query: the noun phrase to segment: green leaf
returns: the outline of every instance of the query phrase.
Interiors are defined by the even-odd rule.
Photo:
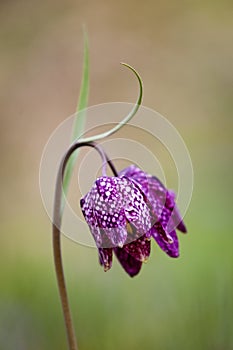
[[[71,141],[73,142],[74,140],[79,138],[84,133],[86,110],[88,104],[89,86],[89,52],[87,32],[84,32],[84,48],[83,69],[82,80],[79,97],[76,111],[77,115],[75,121],[74,120],[73,132]],[[78,154],[79,150],[76,150],[72,155],[69,160],[66,169],[63,182],[63,187],[65,197],[68,192],[70,182],[72,174]],[[63,212],[64,206],[64,196],[63,197],[61,208],[61,212]]]
[[[103,133],[99,134],[89,137],[79,139],[79,142],[95,142],[95,141],[103,139],[112,135],[115,133],[125,125],[134,117],[142,103],[143,91],[143,85],[142,80],[139,74],[133,67],[128,64],[124,63],[120,63],[124,66],[131,70],[135,75],[138,81],[139,85],[139,95],[137,100],[136,103],[132,109],[124,119],[111,129]]]

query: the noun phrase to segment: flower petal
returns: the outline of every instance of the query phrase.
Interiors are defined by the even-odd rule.
[[[124,246],[124,250],[137,260],[141,261],[142,262],[146,262],[149,257],[150,253],[150,239],[147,238],[146,235],[143,235],[143,236],[132,242]]]
[[[129,200],[125,203],[124,210],[126,219],[128,223],[133,225],[136,229],[134,233],[138,235],[133,238],[134,239],[141,236],[147,232],[152,226],[151,219],[151,214],[150,209],[147,202],[144,194],[140,188],[137,183],[130,181],[127,177],[122,177],[128,181],[128,186],[127,184],[126,189],[130,195]]]
[[[112,249],[110,248],[100,248],[98,249],[99,255],[99,260],[100,264],[104,267],[104,271],[108,271],[112,266]]]
[[[117,178],[102,177],[97,179],[90,191],[81,201],[81,207],[85,218],[99,248],[103,242],[102,247],[110,247],[118,245],[122,246],[127,238],[127,232],[125,228],[126,224],[126,219],[122,207],[124,203],[122,198],[122,194],[119,190],[121,180]],[[98,233],[103,239],[99,239]],[[108,242],[107,246],[104,245]]]
[[[169,190],[167,193],[166,206],[171,212],[171,220],[169,221],[168,228],[170,231],[176,228],[181,231],[181,232],[186,233],[187,231],[186,227],[182,219],[181,215],[175,202],[176,195],[175,194],[173,191]]]
[[[151,220],[150,210],[145,200],[145,196],[144,194],[137,184],[126,177],[122,176],[123,177],[101,177],[96,180],[90,191],[81,201],[81,206],[85,219],[89,225],[98,247],[100,247],[101,241],[98,233],[105,234],[109,239],[110,244],[106,247],[113,247],[117,246],[121,247],[127,242],[128,243],[147,232],[152,227]],[[129,222],[134,226],[137,237],[128,236],[126,227]]]
[[[183,221],[178,209],[177,205],[175,205],[175,206],[172,213],[172,218],[174,222],[175,227],[180,231],[184,233],[187,233],[187,229]]]
[[[125,227],[117,227],[115,228],[106,228],[105,227],[104,232],[109,239],[110,241],[108,247],[115,246],[123,247],[124,244],[127,238],[127,231]]]
[[[161,236],[157,231],[155,227],[154,226],[151,230],[151,233],[153,237],[156,241],[162,250],[171,257],[176,258],[179,256],[179,244],[177,236],[175,230],[174,230],[168,234],[171,236],[173,242],[172,243],[166,242],[164,240]]]
[[[135,166],[136,165],[131,165],[131,166],[123,170],[119,173],[128,177],[136,183],[141,189],[147,198],[152,207],[154,216],[153,219],[153,223],[159,220],[161,214],[166,200],[166,193],[167,191],[163,184],[155,177],[148,174],[143,171]]]
[[[187,233],[188,232],[186,227],[182,219],[177,226],[177,229],[183,233]]]
[[[102,238],[101,232],[99,227],[98,222],[94,214],[93,208],[92,207],[88,207],[88,200],[86,203],[85,200],[85,199],[87,196],[80,200],[81,211],[82,210],[84,217],[87,222],[92,235],[95,241],[97,246],[101,246],[103,241]]]
[[[138,260],[137,260],[124,249],[124,247],[122,248],[116,247],[115,249],[114,247],[114,252],[117,258],[124,269],[131,277],[133,277],[138,274],[141,268],[142,264],[142,262]]]
[[[148,176],[148,174],[143,171],[139,168],[134,165],[130,165],[130,166],[124,169],[120,172],[119,176],[125,176],[131,179],[135,180],[145,194],[147,195],[149,191]]]
[[[157,219],[155,221],[160,219],[161,214],[163,214],[163,209],[165,205],[172,213],[172,219],[169,225],[168,231],[171,231],[177,227],[181,232],[186,233],[187,231],[186,227],[184,223],[177,207],[175,203],[175,193],[172,191],[168,191],[161,181],[157,177],[149,175],[134,165],[131,165],[121,171],[120,175],[124,175],[137,182],[137,183],[146,195],[152,206]]]

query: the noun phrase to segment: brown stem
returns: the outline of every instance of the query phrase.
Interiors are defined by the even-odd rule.
[[[93,143],[81,142],[82,143],[77,142],[71,145],[63,157],[59,166],[56,182],[54,203],[53,218],[53,244],[54,260],[57,280],[60,297],[66,329],[67,337],[69,346],[69,350],[78,350],[75,333],[71,316],[66,286],[64,273],[62,261],[61,246],[61,223],[62,221],[61,204],[63,193],[63,179],[65,171],[65,168],[70,157],[75,150],[80,147],[87,146],[95,148],[103,158],[103,154],[104,156],[103,161],[107,161],[114,175],[116,176],[118,175],[116,170],[112,163],[98,146]]]
[[[78,350],[78,348],[76,340],[75,333],[72,320],[71,315],[68,299],[66,288],[64,273],[62,263],[61,248],[60,231],[54,224],[53,226],[53,241],[54,259],[57,279],[58,287],[60,295],[60,300],[61,300],[64,319],[66,328],[67,336],[69,347],[70,350]]]

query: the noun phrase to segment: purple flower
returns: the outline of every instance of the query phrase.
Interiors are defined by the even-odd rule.
[[[118,177],[101,177],[96,180],[93,186],[86,196],[80,201],[83,214],[88,224],[99,251],[99,260],[105,271],[109,270],[112,265],[113,252],[127,273],[132,277],[139,273],[143,262],[149,258],[150,252],[150,240],[152,236],[159,245],[166,253],[172,257],[177,257],[179,253],[178,241],[175,230],[176,227],[186,233],[186,229],[175,204],[175,196],[173,192],[167,190],[161,182],[156,178],[144,172],[133,165],[121,171]]]

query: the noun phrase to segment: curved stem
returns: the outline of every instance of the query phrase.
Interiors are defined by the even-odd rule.
[[[70,350],[77,350],[78,348],[77,344],[69,305],[67,292],[62,261],[61,246],[61,220],[62,222],[61,213],[61,205],[63,193],[63,180],[66,166],[69,159],[75,150],[81,147],[86,146],[92,147],[96,149],[101,156],[103,161],[108,163],[115,176],[118,175],[116,170],[113,164],[98,146],[93,143],[81,142],[83,143],[77,142],[75,144],[71,145],[63,157],[60,163],[56,181],[54,204],[53,218],[53,222],[52,226],[53,230],[53,242],[54,260],[57,280],[63,313],[66,329],[68,342]]]

